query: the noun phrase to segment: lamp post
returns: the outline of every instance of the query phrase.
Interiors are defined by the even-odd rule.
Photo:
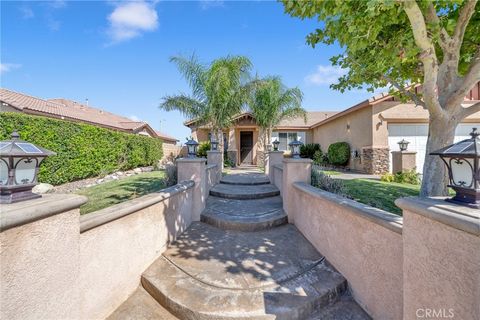
[[[211,150],[213,151],[217,151],[218,149],[219,142],[214,138],[212,137],[210,142],[211,146]]]
[[[20,136],[17,132],[13,132],[10,140],[0,141],[0,203],[7,204],[32,199],[41,197],[41,195],[32,192],[33,187],[38,184],[38,172],[40,164],[46,157],[57,154],[53,152],[35,145],[26,141],[20,140]]]
[[[400,150],[401,151],[406,151],[408,147],[409,142],[404,139],[403,139],[398,143]]]
[[[304,144],[296,139],[289,144],[289,145],[292,156],[292,158],[297,159],[301,158],[300,157],[300,147]]]
[[[278,149],[280,142],[279,140],[274,140],[273,142],[273,146],[274,150],[273,148],[274,151],[278,151]]]
[[[430,155],[439,155],[447,167],[449,178],[449,186],[456,191],[456,195],[447,201],[475,208],[480,208],[480,143],[479,134],[475,127],[470,134],[471,138],[459,142],[430,153]]]
[[[188,158],[195,158],[197,153],[198,142],[196,141],[192,138],[190,138],[186,143],[188,154]]]

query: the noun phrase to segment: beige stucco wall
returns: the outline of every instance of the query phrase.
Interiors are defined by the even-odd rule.
[[[423,318],[428,309],[447,315],[447,318],[467,320],[480,320],[480,237],[418,214],[410,210],[404,210],[404,307],[405,319],[412,319]]]
[[[364,210],[360,209],[350,200],[339,198],[333,200],[324,195],[328,193],[310,186],[301,188],[294,188],[293,199],[296,208],[295,225],[302,233],[333,266],[347,279],[355,299],[374,319],[395,320],[402,319],[403,305],[402,235],[380,224],[385,222]]]
[[[80,319],[80,296],[78,288],[80,270],[79,249],[79,210],[75,209],[0,232],[0,319],[33,319]]]
[[[350,113],[342,117],[340,117],[313,129],[313,142],[321,144],[322,151],[326,152],[330,144],[344,141],[349,143],[352,151],[357,150],[360,154],[363,147],[372,145],[372,107],[366,107]],[[363,168],[360,160],[356,159],[350,159],[350,167],[357,170],[362,170]],[[349,124],[350,129],[346,128]]]

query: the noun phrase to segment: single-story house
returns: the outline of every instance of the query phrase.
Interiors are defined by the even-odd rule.
[[[416,152],[416,167],[418,172],[422,172],[428,133],[428,111],[412,103],[405,103],[390,94],[381,94],[357,104],[340,112],[319,111],[307,113],[307,122],[300,118],[284,121],[274,128],[272,138],[280,140],[280,150],[286,150],[289,142],[296,138],[305,143],[319,143],[325,153],[330,144],[342,141],[349,142],[351,149],[351,157],[348,167],[353,170],[375,174],[380,174],[391,171],[391,152],[399,150],[398,142],[403,139],[410,142],[407,150]],[[242,113],[235,118],[232,126],[224,131],[224,141],[230,157],[238,164],[256,164],[259,160],[258,154],[264,151],[258,140],[259,130],[252,113]],[[480,127],[480,111],[466,118],[457,128],[455,140],[467,139],[473,127]],[[192,136],[199,141],[209,140],[209,126],[198,125],[197,121],[193,120],[185,123],[192,131]],[[480,102],[480,82],[465,96],[464,107]]]
[[[47,117],[76,122],[82,122],[101,127],[124,132],[149,136],[155,138],[159,138],[166,144],[174,146],[179,141],[175,138],[154,129],[147,123],[143,121],[135,121],[125,117],[121,116],[74,101],[62,98],[52,99],[43,99],[6,89],[0,87],[0,112],[22,112],[27,114]]]

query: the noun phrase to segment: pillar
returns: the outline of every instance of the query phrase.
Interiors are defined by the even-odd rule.
[[[237,164],[237,153],[236,134],[236,130],[233,128],[232,127],[229,131],[229,140],[227,154],[228,159],[232,162],[235,167]]]
[[[195,184],[193,188],[192,197],[192,221],[200,221],[200,216],[204,209],[207,196],[206,177],[206,159],[202,158],[183,158],[177,160],[177,179],[179,183],[186,180],[193,180]]]
[[[207,151],[207,162],[210,166],[210,164],[215,164],[217,165],[216,172],[216,178],[215,183],[219,183],[220,180],[222,176],[223,164],[223,152],[216,150],[214,151]]]
[[[411,170],[416,169],[416,152],[410,151],[393,151],[392,154],[392,173],[402,172]]]
[[[274,182],[274,178],[273,174],[274,174],[273,166],[276,165],[281,165],[283,160],[283,151],[270,151],[266,153],[265,162],[265,173],[269,178],[271,183],[273,184]]]
[[[295,192],[293,185],[293,183],[298,182],[304,182],[310,184],[311,182],[311,176],[312,160],[303,158],[298,159],[288,158],[284,158],[283,161],[283,177],[282,186],[283,208],[285,212],[288,216],[289,223],[294,223],[295,217],[294,219],[296,208],[294,201],[293,192]]]

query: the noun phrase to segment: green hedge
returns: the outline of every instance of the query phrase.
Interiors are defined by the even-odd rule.
[[[10,139],[10,134],[14,129],[18,131],[22,140],[28,141],[57,153],[57,155],[48,158],[42,163],[39,173],[39,181],[56,185],[86,178],[110,173],[119,170],[126,170],[142,166],[154,165],[162,156],[162,140],[144,136],[125,133],[85,124],[59,120],[44,117],[27,115],[19,113],[9,113],[5,112],[0,114],[0,140]]]
[[[330,145],[328,149],[328,160],[330,164],[342,166],[348,164],[348,162],[350,158],[350,147],[348,143],[346,142],[338,142]]]

